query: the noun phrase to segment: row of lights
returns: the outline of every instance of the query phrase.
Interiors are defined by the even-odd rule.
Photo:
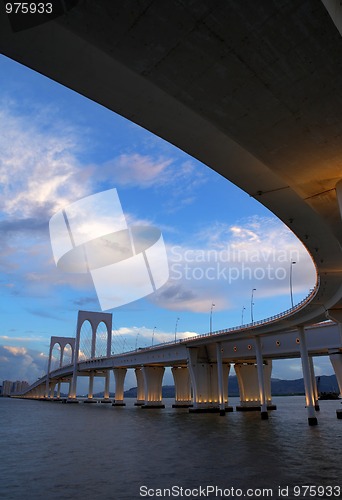
[[[291,261],[290,268],[290,289],[291,305],[292,309],[294,307],[293,296],[292,276],[293,265],[296,264],[296,261]],[[256,288],[253,288],[251,294],[251,322],[253,326],[254,320],[253,312],[254,300],[253,302],[254,297],[254,293],[256,290]],[[244,322],[244,311],[246,310],[245,306],[243,306],[242,311],[241,323],[243,326]]]
[[[280,340],[277,340],[276,342],[276,346],[279,347],[280,347],[281,343]],[[251,350],[252,349],[252,345],[250,344],[249,343],[247,347],[249,349],[247,350]],[[233,348],[234,352],[237,352],[238,349],[237,346],[234,346]],[[300,339],[298,338],[296,338],[296,343],[298,344],[300,343]]]
[[[293,300],[292,277],[292,270],[293,266],[297,262],[293,261],[291,262],[290,271],[290,287],[291,305],[293,309]],[[252,326],[254,323],[253,309],[254,303],[254,293],[256,290],[256,288],[253,288],[251,292],[251,320]],[[210,335],[212,332],[212,319],[213,309],[215,306],[214,302],[211,304],[210,315]],[[175,327],[175,335],[174,339],[176,343],[177,337],[177,331],[178,323],[180,319],[181,318],[177,317]],[[242,311],[241,323],[243,326],[244,322],[244,311],[246,310],[245,306],[243,306]],[[156,327],[156,325],[153,329],[152,338],[152,347],[154,344],[154,338]],[[138,338],[139,333],[138,332],[137,337]],[[138,344],[137,343],[137,339],[136,340],[136,344]],[[136,345],[136,350],[138,346]]]

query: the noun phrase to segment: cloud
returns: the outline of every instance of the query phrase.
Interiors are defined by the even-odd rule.
[[[191,276],[187,274],[187,269],[183,275],[180,266],[173,269],[176,273],[170,277],[169,282],[165,285],[150,298],[151,301],[160,307],[164,307],[171,310],[178,311],[185,311],[199,313],[208,311],[213,300],[219,311],[230,307],[230,303],[227,298],[219,295],[219,288],[217,283],[209,282],[207,279],[193,280]]]
[[[152,337],[153,339],[153,345],[161,344],[167,342],[174,341],[175,336],[175,332],[169,332],[152,328],[148,328],[144,326],[135,326],[131,327],[122,327],[112,332],[112,352],[117,354],[139,348],[150,347],[152,344]],[[192,331],[183,331],[180,329],[177,333],[177,340],[193,337],[197,335],[197,333]]]
[[[99,177],[108,180],[110,177],[117,186],[133,186],[143,188],[147,188],[156,185],[160,185],[167,184],[170,179],[171,173],[168,168],[173,161],[169,158],[154,158],[150,156],[136,153],[130,154],[122,154],[106,162],[100,166],[98,173]]]
[[[47,367],[48,356],[45,354],[35,350],[22,347],[17,347],[6,345],[0,345],[0,380],[25,380],[31,383],[46,373]]]
[[[9,217],[20,219],[48,219],[52,214],[72,201],[85,195],[89,190],[88,181],[90,172],[82,168],[75,154],[78,150],[79,145],[75,132],[69,127],[63,127],[61,123],[53,130],[49,127],[52,117],[45,117],[46,123],[40,115],[40,122],[33,116],[28,117],[15,115],[10,109],[3,107],[0,111],[0,148],[2,152],[0,160],[0,181],[3,187],[3,192],[0,203],[0,210]]]
[[[8,341],[13,342],[27,342],[29,338],[25,337],[16,337],[4,335],[0,335],[0,340],[8,342]],[[30,336],[29,341],[32,342],[42,342],[42,341],[46,342],[46,338],[41,336]],[[32,333],[32,331],[25,331],[28,333]]]
[[[135,153],[121,154],[102,164],[96,165],[84,165],[78,158],[78,154],[86,149],[85,141],[80,130],[61,120],[57,109],[38,109],[35,113],[26,114],[16,109],[14,104],[9,105],[0,102],[0,146],[2,153],[0,160],[0,178],[3,188],[2,196],[0,200],[0,230],[2,237],[2,243],[0,251],[0,268],[3,273],[3,286],[7,288],[11,296],[39,295],[46,294],[49,289],[63,286],[88,292],[88,297],[93,289],[92,280],[84,275],[63,273],[56,269],[52,257],[48,228],[48,221],[53,214],[69,205],[104,187],[103,181],[124,187],[167,188],[169,209],[191,201],[185,193],[201,182],[202,174],[198,173],[191,161],[178,162],[168,156],[162,157]],[[127,213],[128,221],[144,222],[141,216]],[[178,197],[183,200],[180,204],[174,200]],[[183,190],[178,190],[180,181]]]
[[[211,302],[215,303],[217,311],[234,308],[243,301],[252,288],[258,288],[258,300],[289,294],[289,278],[291,262],[297,262],[292,270],[293,276],[293,293],[307,295],[315,283],[315,272],[313,263],[307,251],[291,231],[278,220],[256,216],[232,225],[219,222],[204,228],[193,237],[193,246],[183,245],[168,245],[168,252],[170,275],[169,282],[151,297],[152,302],[172,310],[183,310],[197,312],[207,312]]]

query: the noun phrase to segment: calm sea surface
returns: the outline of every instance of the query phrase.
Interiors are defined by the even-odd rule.
[[[144,410],[134,406],[134,399],[127,400],[124,408],[104,404],[78,405],[0,398],[1,439],[0,444],[0,497],[6,500],[93,499],[133,500],[141,498],[206,498],[199,487],[214,486],[224,490],[222,496],[218,490],[216,498],[241,498],[241,493],[247,498],[247,488],[253,488],[256,492],[250,498],[272,498],[298,498],[312,498],[316,490],[316,498],[340,498],[337,490],[319,489],[314,488],[342,485],[342,420],[336,419],[336,409],[342,409],[340,401],[322,401],[318,427],[308,427],[304,397],[280,397],[272,399],[279,409],[271,413],[268,421],[260,421],[260,413],[229,413],[224,417],[214,414],[189,414],[187,409],[171,409],[172,400],[165,400],[166,409]],[[294,486],[312,485],[311,494],[295,494]],[[161,495],[160,489],[174,487],[174,496]],[[233,397],[229,402],[235,406],[239,401]],[[215,499],[215,493],[207,496]],[[283,494],[279,496],[279,486]]]

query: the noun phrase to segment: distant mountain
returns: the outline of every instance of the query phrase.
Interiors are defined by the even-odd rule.
[[[283,395],[300,395],[305,393],[303,377],[299,379],[291,380],[271,379],[271,388],[272,396]],[[326,393],[335,392],[339,392],[337,380],[335,375],[325,376],[316,377],[319,392]],[[228,393],[230,397],[239,396],[238,382],[236,376],[229,376]],[[175,398],[175,390],[174,386],[167,386],[162,386],[162,394],[163,398]],[[124,396],[128,398],[137,398],[137,386],[125,391]],[[94,395],[95,398],[99,398],[103,397],[103,391]],[[110,393],[110,398],[114,398],[114,393]]]
[[[303,377],[302,379],[289,380],[271,379],[271,391],[273,396],[278,395],[286,395],[303,394],[305,393]],[[339,392],[337,380],[335,374],[330,376],[324,376],[316,377],[316,380],[318,391],[323,393],[334,392]]]

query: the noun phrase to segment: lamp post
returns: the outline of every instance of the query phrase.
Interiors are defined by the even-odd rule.
[[[242,308],[241,324],[242,325],[244,324],[243,320],[244,322],[244,312],[246,308],[245,307],[244,305]]]
[[[137,333],[136,338],[135,346],[135,350],[137,350],[138,339],[139,333]]]
[[[176,341],[177,330],[178,322],[180,318],[178,317],[176,321],[175,328],[175,343]]]
[[[152,347],[154,343],[154,338],[156,327],[156,325],[153,329],[152,338]]]
[[[251,320],[252,326],[254,322],[253,313],[253,308],[254,304],[253,300],[254,296],[254,291],[256,291],[256,289],[254,288],[252,289],[251,298]]]
[[[292,261],[290,267],[290,288],[291,304],[292,309],[294,306],[293,302],[293,298],[292,281],[292,273],[293,265],[297,263],[294,261]]]
[[[211,307],[210,316],[210,335],[212,332],[212,317],[213,307],[215,307],[215,304],[212,303]]]

